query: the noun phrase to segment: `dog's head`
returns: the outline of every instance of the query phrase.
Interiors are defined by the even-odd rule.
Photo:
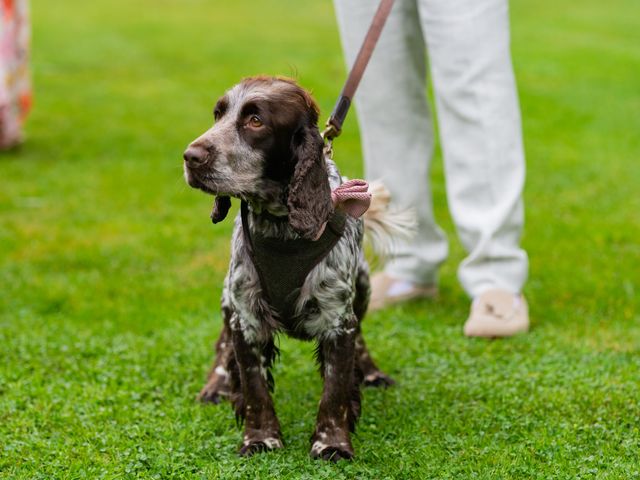
[[[270,209],[281,209],[280,214],[287,214],[292,228],[305,238],[316,238],[333,210],[330,188],[323,153],[323,142],[317,127],[319,109],[310,94],[291,80],[271,77],[253,77],[244,80],[225,93],[217,102],[214,109],[215,123],[210,129],[191,143],[184,154],[185,178],[189,185],[215,195],[216,199],[212,219],[215,223],[225,218],[230,205],[229,197],[241,198]]]

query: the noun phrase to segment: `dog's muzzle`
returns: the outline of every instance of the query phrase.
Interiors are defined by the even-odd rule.
[[[186,166],[190,168],[196,168],[200,167],[206,163],[212,155],[208,150],[203,147],[194,145],[190,145],[185,151],[183,155],[184,161]]]

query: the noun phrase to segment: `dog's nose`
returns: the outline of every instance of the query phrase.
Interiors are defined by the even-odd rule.
[[[190,145],[184,153],[183,157],[187,165],[194,167],[202,165],[206,162],[208,153],[206,149],[200,146]]]

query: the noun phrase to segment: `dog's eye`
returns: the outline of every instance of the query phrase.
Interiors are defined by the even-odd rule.
[[[251,127],[258,128],[262,126],[264,124],[258,115],[252,115],[249,120],[249,124]]]
[[[214,120],[218,121],[221,116],[221,112],[222,113],[219,109],[215,109],[213,113],[214,115]]]

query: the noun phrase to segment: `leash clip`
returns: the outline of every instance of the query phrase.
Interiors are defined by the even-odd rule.
[[[325,140],[331,141],[335,138],[336,138],[340,135],[341,131],[337,129],[335,125],[331,122],[331,117],[327,122],[325,126],[325,128],[321,133],[322,138]]]
[[[323,151],[325,156],[332,160],[333,160],[333,139],[340,135],[340,131],[336,129],[335,125],[332,124],[331,119],[329,119],[326,124],[326,128],[321,132],[321,136],[326,143]]]
[[[325,157],[326,158],[330,158],[328,159],[333,160],[333,139],[328,139],[325,144],[324,146],[323,153]]]

